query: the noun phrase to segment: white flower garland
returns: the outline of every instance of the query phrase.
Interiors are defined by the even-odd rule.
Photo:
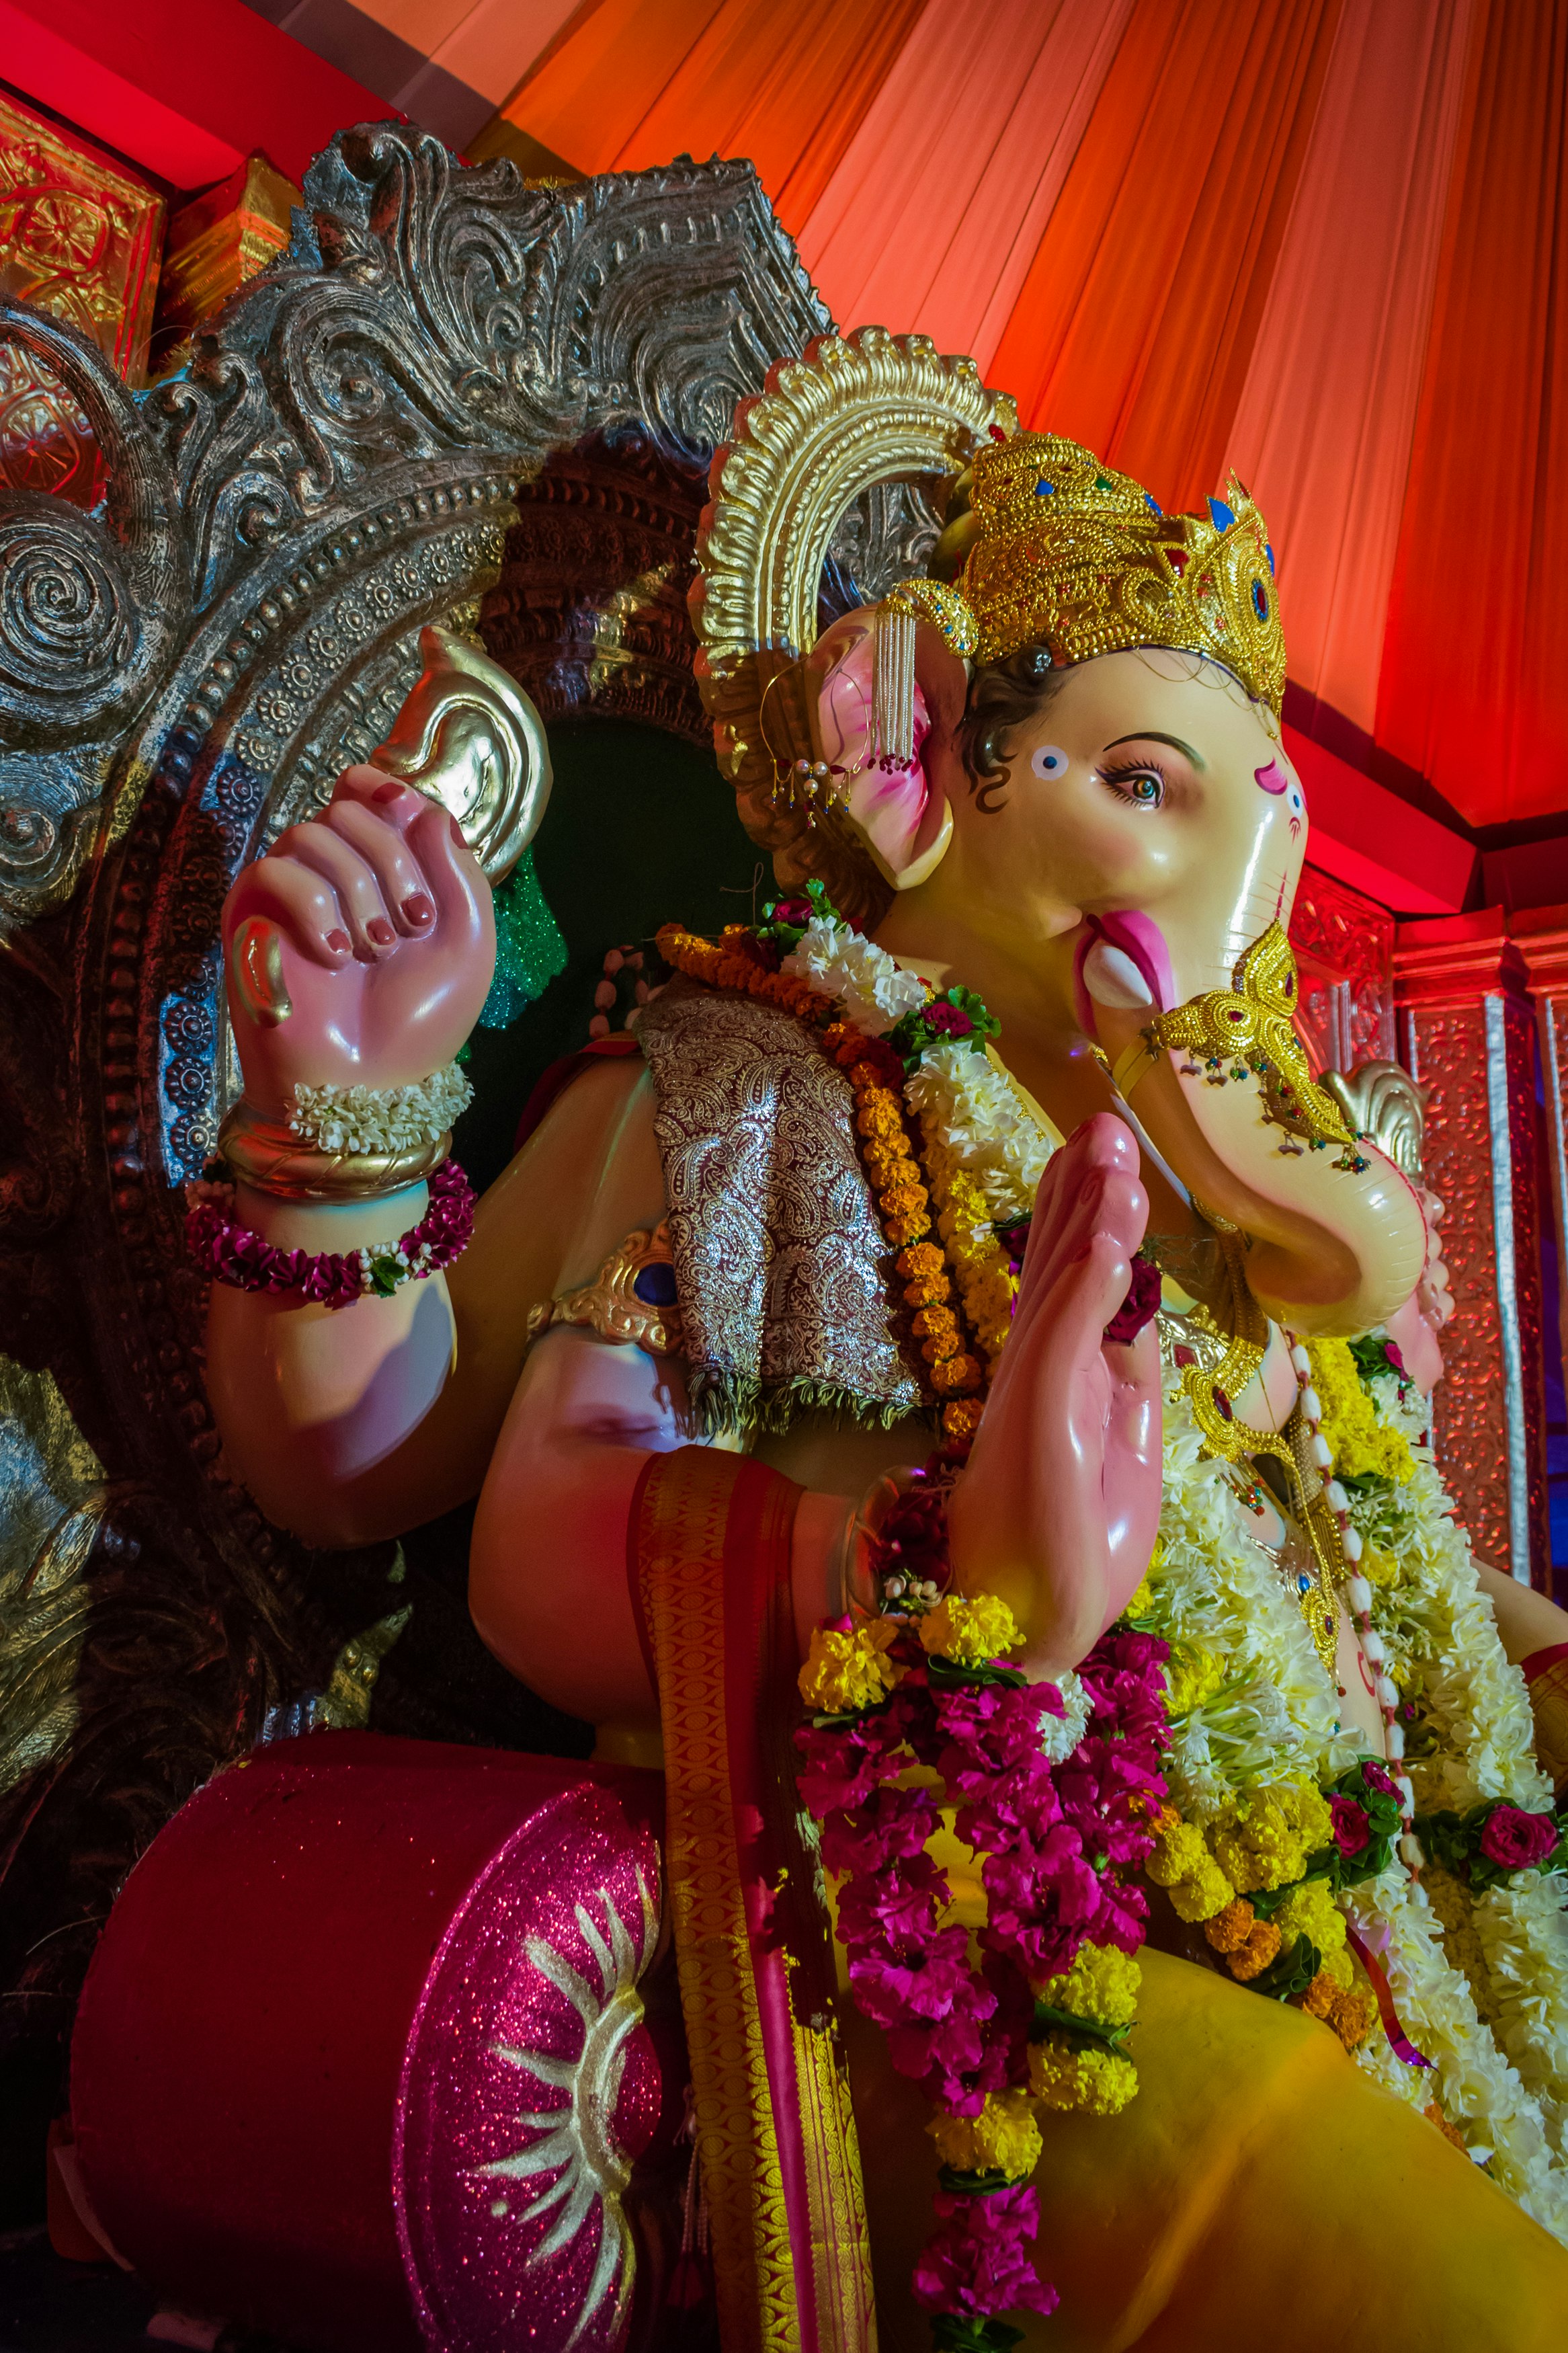
[[[906,1099],[980,1185],[994,1222],[1005,1227],[1031,1215],[1040,1179],[1055,1147],[1030,1113],[1003,1068],[985,1051],[975,1051],[966,1039],[928,1047],[904,1089]]]
[[[1553,1794],[1534,1757],[1532,1715],[1524,1677],[1504,1654],[1491,1606],[1480,1590],[1468,1533],[1457,1520],[1430,1450],[1419,1438],[1426,1418],[1424,1404],[1402,1401],[1393,1374],[1373,1380],[1369,1388],[1379,1420],[1402,1430],[1409,1442],[1415,1475],[1386,1497],[1352,1499],[1352,1516],[1368,1538],[1396,1555],[1401,1571],[1397,1584],[1374,1594],[1373,1618],[1395,1661],[1420,1666],[1423,1701],[1441,1738],[1437,1757],[1410,1762],[1423,1807],[1464,1811],[1475,1804],[1500,1799],[1533,1813],[1550,1810]],[[1495,2039],[1540,2105],[1550,2144],[1568,2157],[1568,1927],[1562,1875],[1524,1872],[1469,1898],[1472,1923],[1485,1962],[1489,2007],[1496,2014]]]
[[[440,1140],[472,1100],[472,1085],[456,1063],[448,1063],[423,1081],[391,1088],[295,1085],[295,1105],[288,1121],[291,1131],[323,1152],[395,1152]]]
[[[1040,1745],[1043,1755],[1053,1764],[1062,1763],[1072,1754],[1085,1736],[1089,1714],[1089,1694],[1076,1672],[1068,1670],[1057,1680],[1066,1712],[1062,1719],[1042,1714]]]
[[[1352,1762],[1360,1745],[1338,1732],[1336,1697],[1324,1674],[1301,1613],[1265,1552],[1243,1532],[1234,1491],[1222,1463],[1208,1457],[1179,1372],[1168,1366],[1163,1372],[1163,1484],[1160,1526],[1162,1556],[1147,1624],[1172,1642],[1228,1660],[1226,1680],[1214,1698],[1191,1710],[1177,1725],[1167,1777],[1183,1816],[1206,1827],[1244,1788],[1284,1778],[1323,1782]]]
[[[837,918],[814,916],[794,950],[781,961],[783,973],[805,981],[838,1002],[846,1017],[869,1036],[882,1036],[906,1014],[920,1010],[926,1001],[925,986],[916,975],[905,971],[889,953]]]
[[[1463,1810],[1484,1799],[1503,1799],[1530,1811],[1550,1810],[1553,1793],[1535,1762],[1533,1717],[1523,1675],[1503,1652],[1490,1604],[1480,1591],[1468,1533],[1457,1521],[1430,1449],[1412,1434],[1415,1410],[1399,1406],[1397,1383],[1391,1374],[1371,1384],[1373,1405],[1380,1419],[1401,1430],[1410,1443],[1415,1475],[1385,1499],[1371,1502],[1352,1493],[1350,1515],[1363,1539],[1395,1553],[1402,1572],[1397,1586],[1374,1592],[1373,1620],[1396,1662],[1422,1662],[1424,1700],[1443,1736],[1437,1762],[1414,1772],[1425,1807]]]
[[[1353,2054],[1364,2072],[1419,2109],[1436,2094],[1473,2152],[1533,2217],[1568,2244],[1568,2177],[1555,2161],[1568,2047],[1568,1952],[1553,1937],[1560,1899],[1547,1881],[1527,1873],[1474,1906],[1477,1933],[1489,1956],[1491,2003],[1501,2014],[1496,2036],[1479,2018],[1471,1987],[1444,1952],[1440,1925],[1419,1884],[1399,1866],[1344,1894],[1340,1906],[1386,1968],[1401,2021],[1433,2071],[1406,2067],[1376,2033]],[[1164,1379],[1164,1485],[1160,1528],[1163,1553],[1147,1622],[1174,1642],[1212,1651],[1231,1662],[1224,1686],[1178,1724],[1168,1775],[1178,1810],[1201,1826],[1214,1820],[1240,1789],[1261,1779],[1330,1779],[1360,1753],[1360,1742],[1336,1731],[1337,1700],[1293,1601],[1265,1554],[1242,1531],[1236,1498],[1220,1463],[1208,1460],[1179,1375]],[[1449,1757],[1446,1784],[1468,1806],[1478,1768],[1505,1784],[1486,1791],[1536,1809],[1550,1802],[1511,1705],[1523,1681],[1503,1658],[1489,1609],[1479,1595],[1466,1537],[1433,1504],[1442,1491],[1429,1453],[1421,1448],[1409,1493],[1413,1546],[1397,1595],[1423,1622],[1439,1671],[1433,1680],[1451,1702],[1442,1732],[1457,1743],[1473,1727],[1473,1744]],[[1259,1698],[1271,1685],[1287,1722],[1283,1738]]]

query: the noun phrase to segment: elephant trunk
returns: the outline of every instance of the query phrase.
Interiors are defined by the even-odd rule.
[[[1174,1050],[1158,1056],[1136,1085],[1134,1110],[1152,1142],[1188,1187],[1201,1210],[1239,1228],[1247,1239],[1247,1284],[1264,1310],[1279,1323],[1310,1335],[1351,1335],[1384,1321],[1408,1300],[1423,1272],[1426,1250],[1426,1224],[1417,1196],[1395,1165],[1368,1143],[1358,1145],[1359,1168],[1339,1165],[1344,1155],[1333,1149],[1304,1150],[1266,1114],[1258,1080],[1251,1076],[1218,1083],[1180,1071],[1191,1058]]]

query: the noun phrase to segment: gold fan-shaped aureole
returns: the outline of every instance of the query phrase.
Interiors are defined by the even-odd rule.
[[[712,496],[699,533],[691,609],[700,648],[695,672],[714,727],[721,763],[737,784],[761,784],[773,773],[759,723],[762,699],[772,679],[808,652],[816,638],[818,585],[833,533],[845,511],[873,484],[902,479],[955,477],[993,433],[1016,431],[1016,405],[984,385],[973,360],[940,355],[929,339],[869,326],[815,340],[801,360],[777,364],[762,396],[740,406],[732,439],[715,458],[710,479]]]
[[[419,636],[424,671],[403,705],[387,739],[371,756],[370,765],[400,779],[447,808],[492,886],[501,881],[537,832],[548,801],[553,777],[545,730],[536,708],[514,680],[477,645],[434,623]]]

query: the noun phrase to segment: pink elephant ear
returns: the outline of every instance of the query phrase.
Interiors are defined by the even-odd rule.
[[[933,867],[951,830],[952,818],[946,796],[931,783],[931,757],[962,712],[967,675],[934,630],[922,626],[917,632],[913,696],[912,759],[906,763],[889,758],[878,740],[875,710],[877,634],[874,613],[868,611],[845,618],[815,650],[811,664],[819,680],[813,720],[821,756],[847,781],[846,811],[884,875],[896,888],[908,887]]]

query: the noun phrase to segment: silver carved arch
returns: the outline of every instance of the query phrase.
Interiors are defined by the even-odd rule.
[[[179,379],[132,396],[89,344],[39,312],[0,305],[0,332],[45,358],[87,410],[108,462],[107,503],[91,515],[44,496],[0,493],[0,1874],[18,1872],[26,1897],[1,1947],[0,2075],[10,2035],[59,2032],[117,1879],[187,1791],[254,1739],[267,1714],[328,1683],[371,1620],[392,1609],[387,1552],[322,1559],[268,1526],[225,1473],[202,1383],[202,1292],[182,1257],[180,1188],[210,1147],[221,1103],[217,914],[233,873],[378,742],[418,671],[418,631],[434,617],[476,626],[549,717],[600,708],[707,738],[690,680],[684,593],[708,464],[740,400],[832,323],[747,164],[691,162],[559,189],[528,186],[507,162],[464,169],[427,135],[385,124],[342,132],[310,168],[290,250],[226,308]],[[881,492],[846,517],[823,583],[830,606],[922,567],[937,522],[917,488]],[[403,1728],[453,1736],[412,1695]]]

